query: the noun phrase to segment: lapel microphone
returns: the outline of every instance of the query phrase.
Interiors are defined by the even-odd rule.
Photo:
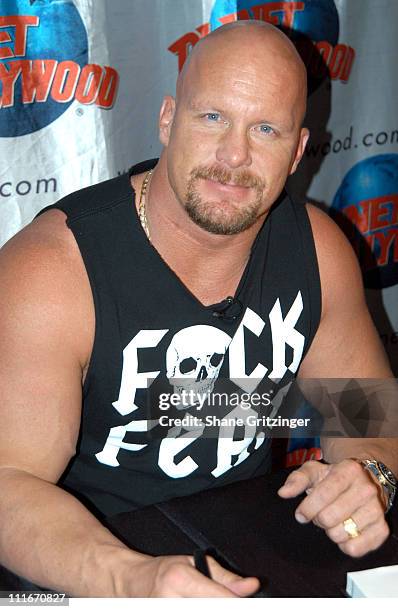
[[[233,296],[228,296],[227,298],[215,306],[213,308],[213,316],[217,318],[221,319],[225,321],[234,321],[239,318],[242,313],[243,309],[243,305],[241,301],[237,298],[231,297]]]

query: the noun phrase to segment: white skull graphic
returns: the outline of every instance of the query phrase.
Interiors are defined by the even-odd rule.
[[[212,391],[221,368],[226,351],[231,341],[231,337],[226,333],[212,326],[206,325],[194,325],[181,330],[174,335],[167,350],[166,355],[167,378],[174,389],[175,393],[180,394],[184,391],[188,392],[192,398],[197,394],[205,394]],[[187,408],[190,404],[184,404],[178,408]]]

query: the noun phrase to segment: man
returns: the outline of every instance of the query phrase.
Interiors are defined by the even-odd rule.
[[[256,578],[241,579],[209,559],[212,580],[199,574],[189,556],[153,557],[132,551],[115,538],[75,496],[55,485],[69,464],[65,484],[105,514],[175,496],[252,475],[270,456],[264,438],[254,438],[249,448],[241,446],[235,465],[227,442],[220,437],[215,463],[204,468],[208,453],[198,450],[209,440],[180,438],[178,431],[162,440],[151,439],[151,419],[144,419],[142,394],[150,378],[165,377],[170,381],[193,372],[200,383],[226,365],[229,350],[229,375],[250,387],[252,372],[260,378],[291,380],[296,372],[306,378],[391,378],[390,370],[365,305],[358,266],[348,243],[328,216],[313,207],[294,207],[281,193],[288,175],[296,170],[309,134],[302,124],[305,112],[306,71],[291,42],[273,26],[257,22],[238,22],[215,31],[195,47],[177,82],[176,99],[166,95],[160,113],[160,140],[165,148],[152,174],[136,170],[131,178],[136,200],[126,177],[80,192],[37,218],[5,246],[1,254],[0,341],[1,386],[0,515],[0,563],[33,582],[77,596],[248,596],[259,588]],[[359,556],[381,545],[387,536],[384,489],[356,459],[378,459],[398,473],[398,450],[394,440],[331,439],[322,442],[326,464],[311,461],[292,474],[278,493],[284,498],[309,493],[296,512],[298,522],[315,521],[348,555]],[[258,344],[251,355],[244,352],[242,324],[256,337],[264,330],[269,341]],[[189,355],[184,348],[200,341],[202,333],[213,349]],[[229,316],[227,296],[239,297],[245,314]],[[276,348],[289,344],[294,353],[290,365]],[[260,350],[273,362],[262,366]],[[269,313],[270,329],[265,330],[264,317]],[[83,435],[75,458],[79,432]],[[167,373],[159,357],[166,357]]]

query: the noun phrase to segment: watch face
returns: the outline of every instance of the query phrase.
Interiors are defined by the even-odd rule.
[[[397,487],[397,481],[394,475],[391,471],[386,465],[381,462],[378,462],[378,465],[381,472],[386,479],[393,487]]]

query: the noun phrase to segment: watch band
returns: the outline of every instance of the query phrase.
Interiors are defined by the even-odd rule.
[[[373,480],[379,484],[382,492],[384,493],[386,504],[385,512],[387,513],[392,506],[395,496],[397,488],[397,481],[392,471],[383,463],[374,459],[365,459],[351,458],[358,463],[374,477]]]

